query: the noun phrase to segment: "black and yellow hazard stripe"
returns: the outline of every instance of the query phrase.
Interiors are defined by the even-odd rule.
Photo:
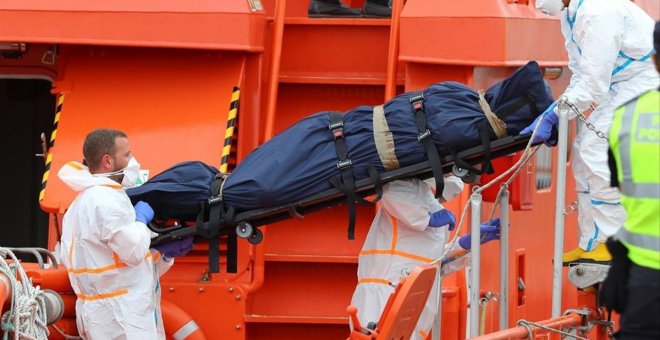
[[[234,87],[231,98],[229,113],[227,120],[227,124],[222,155],[220,170],[222,173],[226,173],[228,169],[228,163],[231,150],[232,138],[234,131],[239,104],[240,92],[239,87]]]
[[[48,145],[49,149],[53,147],[55,143],[56,135],[57,137],[58,126],[65,96],[62,93],[58,98],[55,114],[52,133]],[[42,185],[41,190],[39,196],[39,201],[43,201],[45,194],[45,190],[47,185],[53,156],[52,152],[48,151],[46,157],[45,165],[45,169],[42,180]]]

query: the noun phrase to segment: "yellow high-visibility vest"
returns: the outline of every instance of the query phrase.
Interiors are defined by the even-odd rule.
[[[660,91],[652,90],[619,108],[615,113],[609,136],[610,142],[610,148],[616,161],[618,179],[621,190],[621,200],[627,214],[627,218],[623,227],[619,231],[616,236],[629,250],[628,255],[631,261],[640,266],[660,270]]]

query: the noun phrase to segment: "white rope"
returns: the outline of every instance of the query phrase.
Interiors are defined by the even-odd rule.
[[[31,281],[26,274],[15,255],[8,249],[0,247],[0,273],[4,274],[10,281],[11,287],[11,306],[9,311],[5,312],[0,319],[2,331],[4,332],[3,339],[8,339],[10,333],[13,334],[13,340],[38,340],[47,339],[49,334],[44,296],[43,292],[39,286],[33,286]],[[6,262],[7,257],[12,260],[11,265]],[[16,279],[17,273],[21,280]]]
[[[511,176],[503,183],[502,183],[497,195],[489,217],[491,221],[500,202],[503,191],[508,189],[509,184],[516,178],[520,171],[535,154],[538,150],[540,146],[532,147],[532,143],[540,125],[541,119],[539,119],[532,133],[520,159],[506,171],[501,174],[494,179],[482,186],[475,186],[472,190],[473,193],[480,193],[487,189],[511,174]],[[460,233],[468,208],[473,200],[473,196],[471,194],[470,198],[463,207],[457,227],[453,237],[447,244],[442,254],[438,259],[434,260],[431,264],[441,263],[447,256],[449,251],[454,248],[453,246],[458,240]]]

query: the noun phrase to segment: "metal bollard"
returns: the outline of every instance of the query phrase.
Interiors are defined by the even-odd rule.
[[[504,189],[501,196],[500,203],[500,263],[499,302],[499,329],[503,330],[508,328],[509,307],[509,239],[509,191]]]
[[[567,110],[560,107],[559,112],[558,158],[557,169],[556,184],[555,223],[554,251],[553,258],[553,279],[552,312],[551,317],[556,318],[561,316],[561,304],[563,276],[563,266],[562,261],[564,234],[564,213],[566,186],[566,173],[568,140],[568,115]]]
[[[471,199],[471,250],[470,273],[469,296],[470,303],[469,312],[469,337],[475,337],[479,335],[479,311],[480,289],[480,235],[481,219],[482,197],[481,193],[473,193]]]

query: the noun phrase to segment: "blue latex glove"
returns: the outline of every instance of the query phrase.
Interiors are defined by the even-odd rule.
[[[193,237],[188,237],[176,240],[165,243],[159,244],[152,247],[158,250],[162,256],[169,258],[184,256],[192,249],[193,245]]]
[[[151,208],[149,204],[143,201],[138,201],[134,207],[135,210],[136,220],[145,224],[147,224],[154,219],[154,212],[152,208]]]
[[[429,213],[430,217],[429,223],[428,227],[437,228],[442,227],[449,224],[449,230],[451,231],[454,229],[456,221],[455,216],[452,212],[446,209],[442,209],[433,213]]]
[[[545,112],[537,117],[532,124],[523,129],[520,133],[520,135],[531,134],[537,124],[540,124],[534,139],[532,143],[535,144],[542,142],[551,147],[556,145],[557,141],[555,140],[549,140],[551,137],[553,128],[557,125],[559,118],[557,110],[557,103],[552,103],[545,111]]]
[[[481,244],[500,238],[500,219],[496,218],[491,221],[482,223],[480,230],[480,242]],[[461,248],[468,250],[471,248],[471,234],[467,234],[460,237],[458,242]]]

